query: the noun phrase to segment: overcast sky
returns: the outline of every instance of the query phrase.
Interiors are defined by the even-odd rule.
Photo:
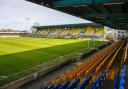
[[[57,11],[51,9],[35,4],[32,3],[24,0],[0,0],[0,29],[3,28],[8,28],[23,30],[27,29],[33,25],[35,24],[33,23],[38,23],[42,26],[44,25],[48,25],[65,24],[82,23],[89,23],[89,21],[84,20],[67,14]]]

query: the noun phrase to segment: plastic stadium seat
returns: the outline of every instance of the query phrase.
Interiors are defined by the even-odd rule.
[[[118,68],[116,79],[115,77],[114,85],[114,89],[119,89],[118,83],[119,84],[120,71]]]
[[[92,74],[90,74],[90,76],[86,78],[83,82],[83,83],[78,86],[78,89],[84,89],[88,86],[90,81],[92,78]]]
[[[107,70],[103,71],[97,81],[93,83],[93,84],[91,89],[99,89],[101,86],[101,84],[104,78],[107,71],[105,71]]]
[[[75,35],[79,35],[81,31],[81,29],[76,29],[70,34]]]
[[[71,85],[71,86],[66,89],[73,89],[77,87],[80,81],[80,79],[76,79]]]
[[[125,89],[122,85],[119,89]]]
[[[104,34],[104,28],[97,28],[96,31],[95,35],[98,36],[103,36]]]
[[[94,29],[92,27],[88,27],[86,30],[85,35],[88,36],[93,36],[94,34]]]
[[[124,89],[125,85],[125,81],[126,73],[126,65],[123,65],[121,78],[120,79],[120,85],[119,89]]]
[[[55,88],[54,86],[54,89],[57,89],[62,86],[62,84],[58,84]]]
[[[70,82],[68,80],[64,85],[60,84],[59,83],[56,87],[52,87],[52,89],[66,89],[70,84]],[[50,89],[51,89],[51,88],[50,87]]]

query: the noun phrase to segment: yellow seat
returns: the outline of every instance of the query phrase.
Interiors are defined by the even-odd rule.
[[[88,36],[93,36],[94,34],[94,29],[92,27],[88,27],[86,30],[85,35]]]

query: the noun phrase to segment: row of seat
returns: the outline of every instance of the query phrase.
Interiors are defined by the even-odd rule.
[[[86,29],[85,35],[90,36],[95,35],[93,34],[97,34],[96,33],[93,28],[90,27]],[[103,34],[102,33],[102,35],[103,35]]]
[[[98,78],[98,80],[95,81],[94,84],[93,84],[91,89],[101,89],[101,81],[102,79]],[[113,63],[114,59],[112,59],[110,62],[108,62],[106,71],[109,69],[108,71]],[[121,42],[122,44],[118,45],[118,46],[116,46],[118,50],[123,45],[123,41]],[[117,75],[119,75],[119,70]],[[115,51],[112,50],[111,53],[112,53],[112,51],[115,52]],[[115,89],[119,89],[119,88],[115,88]],[[103,68],[103,67],[100,67],[100,68]],[[106,66],[105,64],[104,66]],[[115,86],[117,86],[116,84]],[[103,61],[104,62],[105,60]],[[106,72],[105,75],[106,75]],[[117,50],[116,50],[117,51]],[[116,55],[116,54],[115,54]],[[109,61],[109,60],[108,60]],[[102,63],[101,63],[102,64]],[[100,65],[99,65],[100,66]]]
[[[125,89],[126,81],[126,74],[127,68],[125,64],[124,64],[122,68],[122,69],[122,73],[120,72],[121,70],[119,69],[118,68],[117,74],[115,78],[114,85],[114,89]]]
[[[108,65],[104,65],[105,64],[105,61],[108,61],[106,60],[107,58],[105,59],[99,64],[99,67],[96,67],[96,69],[98,68],[99,69],[101,68],[103,70],[103,68],[106,68],[107,67],[107,69],[105,69],[105,71],[100,74],[100,71],[97,71],[97,73],[96,73],[96,71],[95,71],[95,74],[93,74],[99,76],[100,75],[100,77],[93,84],[91,89],[101,89],[101,83],[104,78],[106,76],[106,73],[110,66],[110,63],[108,63]],[[119,42],[119,45],[115,46],[116,51],[120,47],[120,45],[122,45],[123,44],[123,42]],[[114,49],[110,51],[112,55],[113,52],[115,52]],[[103,65],[105,66],[103,67]],[[111,63],[113,63],[111,62]],[[101,76],[103,76],[101,77]],[[93,81],[93,79],[92,80]],[[84,88],[84,89],[86,89]],[[122,44],[121,43],[122,43]],[[115,45],[115,44],[114,44]],[[108,60],[109,61],[109,60]],[[101,65],[102,65],[102,66]],[[109,66],[108,65],[109,65]],[[97,73],[98,73],[98,74]],[[90,88],[89,88],[90,89]]]
[[[50,30],[46,29],[48,30],[40,30],[36,31],[36,34],[40,34],[44,35],[44,36],[49,34],[50,32]]]
[[[119,83],[120,73],[120,69],[118,69],[114,83],[114,89],[119,89]]]
[[[125,84],[126,80],[125,82],[126,76],[126,69],[127,69],[126,65],[123,65],[122,72],[120,79],[120,84],[119,89],[125,89]]]
[[[121,43],[120,41],[118,44],[114,44],[114,47],[109,50],[107,55],[107,51],[106,53],[107,57],[106,55],[104,59],[104,56],[103,59],[100,61],[98,66],[96,67],[95,74],[96,77],[93,78],[94,82],[96,80],[98,75],[99,75],[100,71],[104,70],[107,66],[107,69],[110,69],[110,67],[112,64],[114,60],[112,58],[111,62],[109,57],[119,48],[119,47]],[[111,64],[111,65],[110,66],[110,64]]]
[[[95,35],[98,36],[102,36],[104,32],[104,29],[102,28],[98,29],[96,29]]]

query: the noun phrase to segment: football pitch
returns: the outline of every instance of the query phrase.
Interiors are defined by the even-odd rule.
[[[93,48],[96,48],[101,45],[105,43],[106,42],[101,41],[97,41],[91,40],[89,41],[77,39],[59,39],[41,38],[0,38],[0,86],[4,85],[8,83],[16,80],[27,75],[36,72],[39,68],[37,67],[41,66],[45,67],[50,66],[50,63],[55,63],[59,60],[60,62],[60,58],[64,58],[65,56],[69,56],[72,54],[78,53],[87,52]]]

